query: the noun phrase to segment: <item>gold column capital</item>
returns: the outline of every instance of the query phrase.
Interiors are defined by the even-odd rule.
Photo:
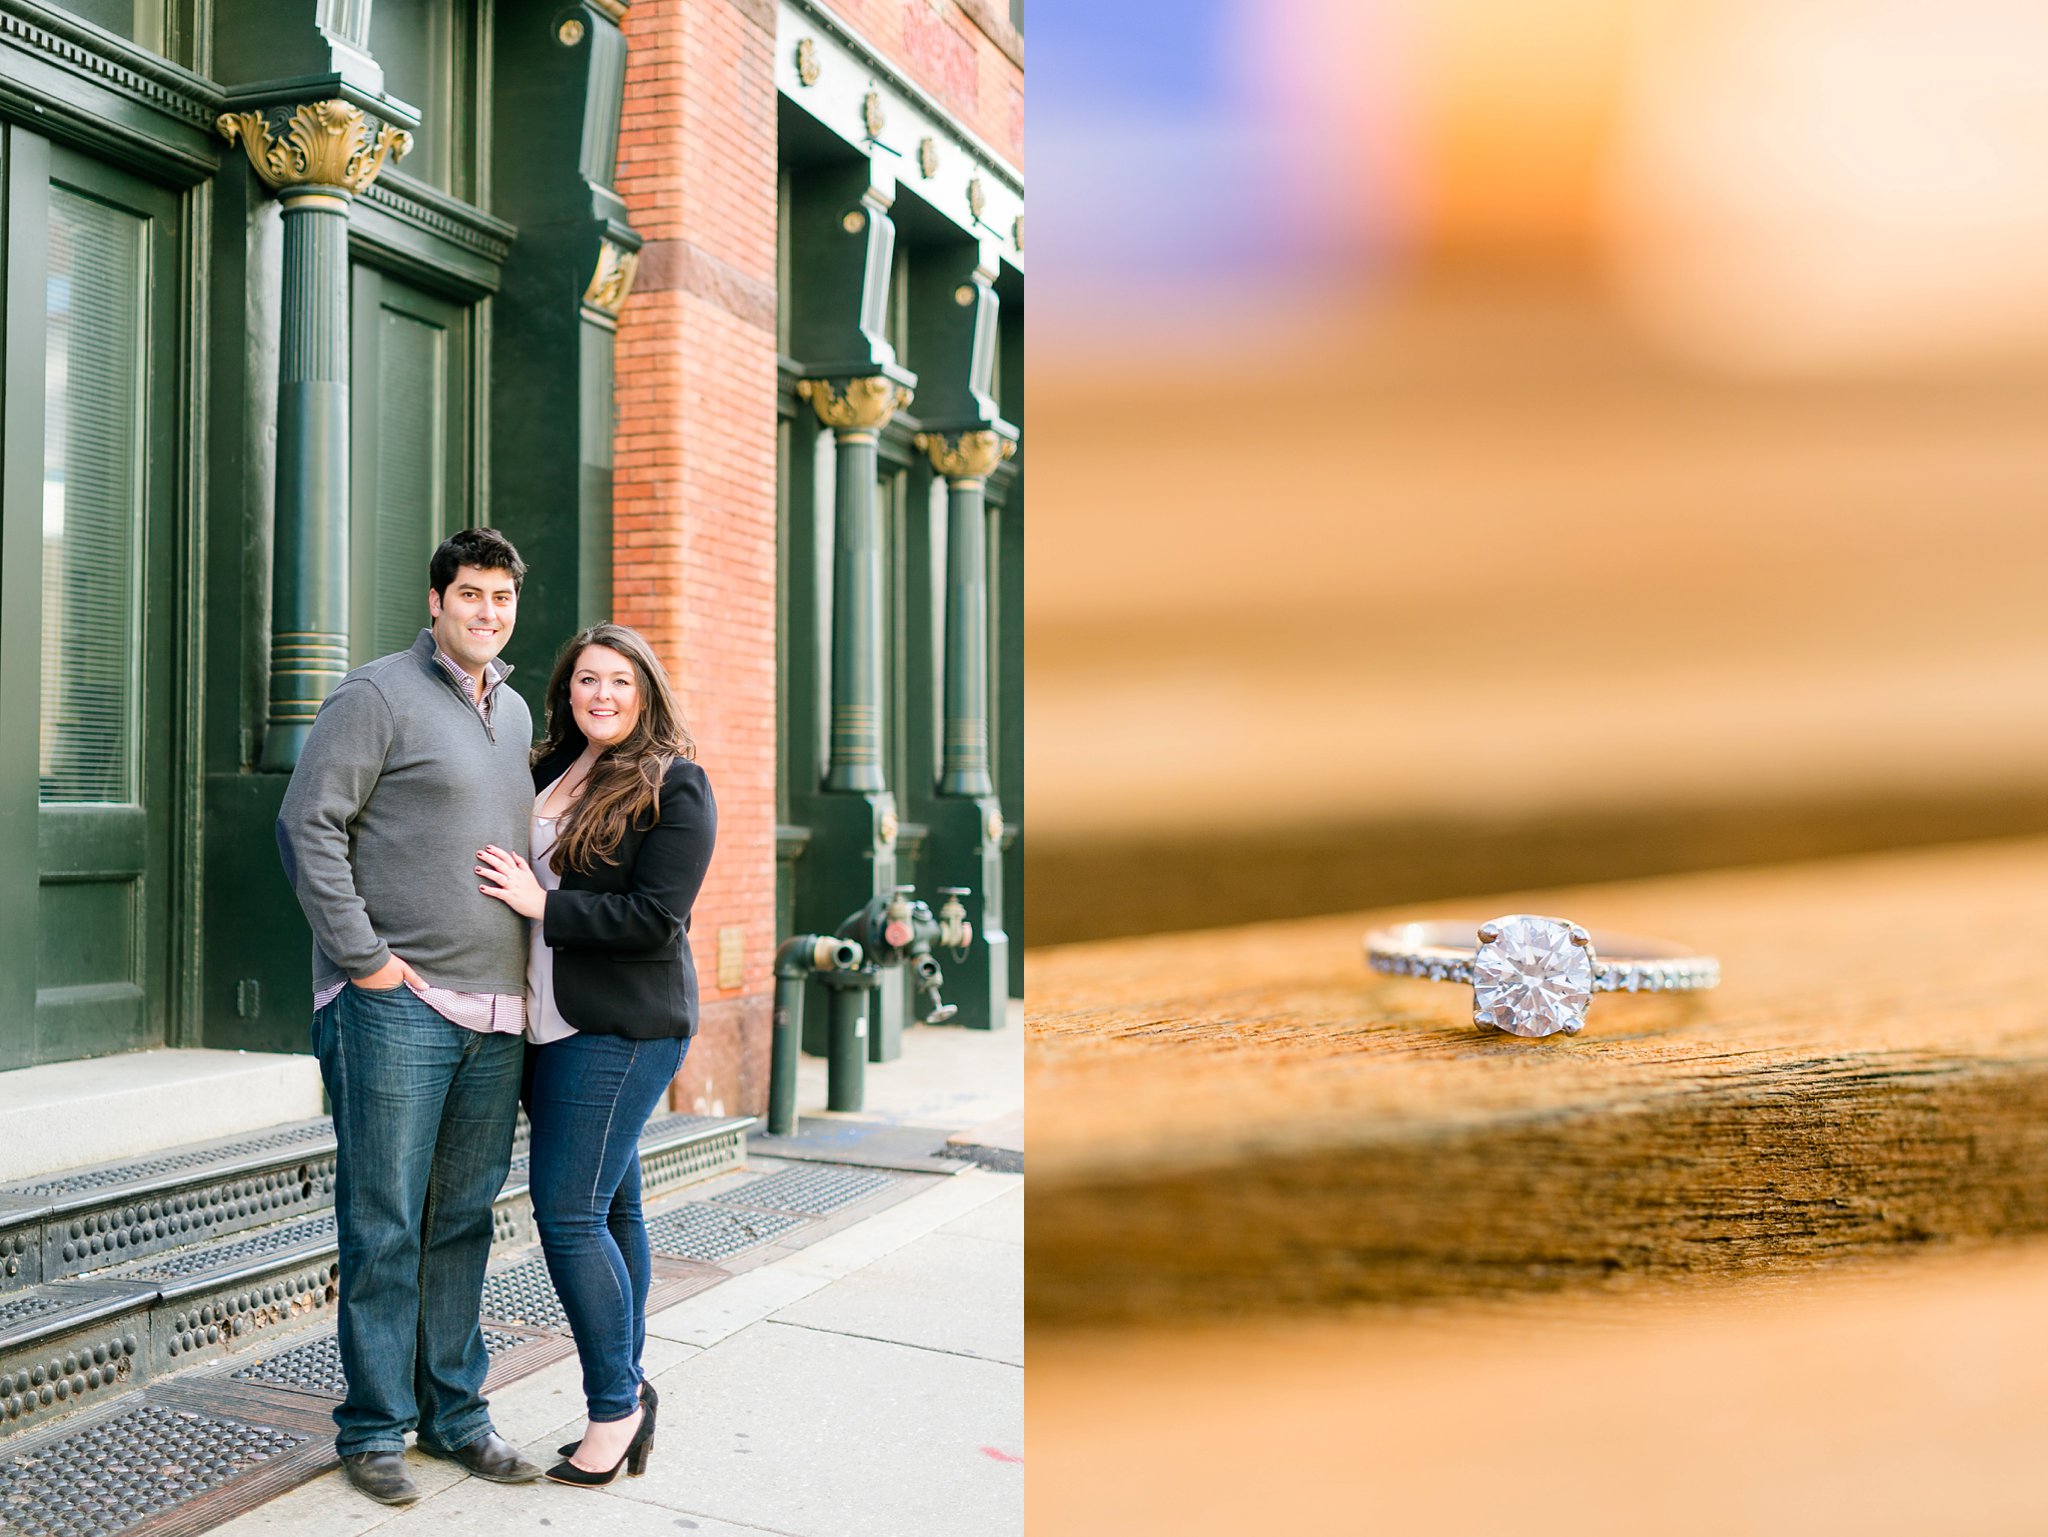
[[[940,433],[918,433],[913,440],[915,446],[927,452],[935,472],[953,481],[985,479],[999,463],[1013,456],[1016,444],[993,430],[979,429],[950,436]]]
[[[836,430],[874,431],[884,426],[895,413],[911,404],[913,393],[885,376],[876,375],[845,380],[842,388],[836,389],[831,380],[799,379],[796,388],[800,397],[810,401],[823,424]]]
[[[412,147],[412,135],[390,124],[373,122],[360,108],[338,98],[291,106],[219,115],[215,127],[231,143],[240,142],[256,174],[274,191],[287,196],[300,189],[335,188],[359,195],[373,183],[388,158],[397,161]]]
[[[609,239],[602,239],[595,270],[583,296],[583,302],[614,318],[618,316],[632,288],[637,271],[639,252],[628,250]]]

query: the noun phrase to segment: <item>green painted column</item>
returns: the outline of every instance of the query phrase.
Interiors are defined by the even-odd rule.
[[[873,793],[887,789],[881,761],[882,559],[875,502],[878,433],[896,411],[910,404],[912,392],[884,375],[847,380],[840,389],[825,380],[801,380],[797,388],[835,435],[834,554],[832,601],[832,690],[825,790],[836,792]]]
[[[958,1023],[970,1028],[1000,1028],[1005,1021],[1009,962],[1005,915],[1002,843],[1004,824],[994,787],[989,758],[989,606],[985,492],[988,473],[1015,451],[1009,431],[985,428],[953,434],[923,433],[915,439],[949,487],[941,772],[935,804],[929,814],[934,868],[947,867],[941,881],[970,887],[969,910],[978,913],[974,943],[964,957],[947,956],[948,998],[959,1005]]]
[[[1014,443],[992,429],[956,435],[919,434],[915,445],[927,451],[935,470],[948,484],[948,532],[940,796],[987,797],[995,793],[989,764],[988,675],[989,639],[985,489],[987,474],[1014,452]]]
[[[400,158],[412,144],[406,131],[374,120],[350,102],[334,99],[220,116],[217,127],[228,140],[241,142],[256,173],[279,197],[284,218],[270,664],[261,769],[286,772],[294,766],[318,708],[348,668],[349,440],[349,306],[348,209],[353,197],[371,185],[387,157]]]
[[[803,749],[792,760],[791,815],[807,832],[805,851],[792,873],[795,926],[827,933],[898,879],[899,802],[884,751],[891,682],[884,676],[886,519],[880,501],[878,436],[898,410],[909,404],[918,376],[898,362],[888,321],[895,267],[894,173],[882,155],[812,161],[792,169],[788,209],[788,354],[802,363],[798,392],[834,437],[830,493],[820,498],[811,484],[813,435],[803,430],[794,497],[831,523],[830,554],[806,545],[791,567],[808,601],[792,617],[792,689],[804,700]],[[873,996],[873,1039],[887,1058],[907,1013],[902,972],[892,969],[881,976]],[[811,676],[813,622],[825,628],[827,645],[816,676]],[[824,741],[809,741],[809,713],[822,693]]]
[[[995,288],[1002,253],[994,240],[980,238],[929,243],[919,249],[908,278],[908,352],[920,375],[920,446],[947,487],[939,716],[934,734],[938,748],[937,777],[911,789],[910,814],[927,829],[919,870],[928,893],[946,885],[962,887],[975,934],[964,954],[943,954],[947,999],[959,1007],[954,1023],[967,1028],[1000,1028],[1006,1021],[1009,963],[1003,847],[1005,828],[991,760],[992,658],[995,654],[986,484],[991,473],[1015,452],[1018,429],[1003,419],[992,387],[1002,309]]]

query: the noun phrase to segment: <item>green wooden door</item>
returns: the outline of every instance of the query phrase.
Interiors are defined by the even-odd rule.
[[[471,311],[360,263],[353,272],[351,384],[351,665],[409,647],[428,618],[428,559],[448,531],[471,523]]]
[[[33,891],[17,858],[8,857],[9,915],[33,913],[33,924],[7,925],[7,982],[0,998],[0,1066],[67,1060],[162,1044],[168,1024],[169,858],[176,722],[171,707],[177,555],[178,203],[174,195],[18,130],[8,130],[3,551],[0,574],[7,616],[0,638],[6,672],[35,681],[0,695],[0,732],[25,745],[0,759],[0,793],[15,807],[33,799]],[[0,856],[24,853],[21,817],[0,817]]]

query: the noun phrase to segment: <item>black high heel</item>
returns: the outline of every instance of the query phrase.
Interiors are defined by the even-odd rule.
[[[651,1382],[643,1379],[640,1385],[640,1402],[647,1410],[652,1411],[658,1407],[658,1394]],[[565,1459],[571,1458],[580,1447],[580,1440],[558,1446],[558,1456]]]
[[[655,1412],[652,1406],[643,1406],[641,1424],[636,1430],[620,1460],[607,1470],[596,1472],[582,1469],[566,1459],[547,1471],[545,1477],[555,1482],[584,1487],[600,1487],[612,1483],[623,1469],[632,1476],[644,1475],[653,1440]]]

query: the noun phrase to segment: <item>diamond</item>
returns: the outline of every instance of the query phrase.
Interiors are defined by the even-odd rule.
[[[1589,946],[1573,943],[1574,926],[1566,920],[1532,915],[1512,915],[1491,921],[1498,937],[1479,946],[1472,965],[1476,1021],[1519,1036],[1542,1037],[1561,1031],[1576,1033],[1582,1026],[1593,983],[1593,957]]]

